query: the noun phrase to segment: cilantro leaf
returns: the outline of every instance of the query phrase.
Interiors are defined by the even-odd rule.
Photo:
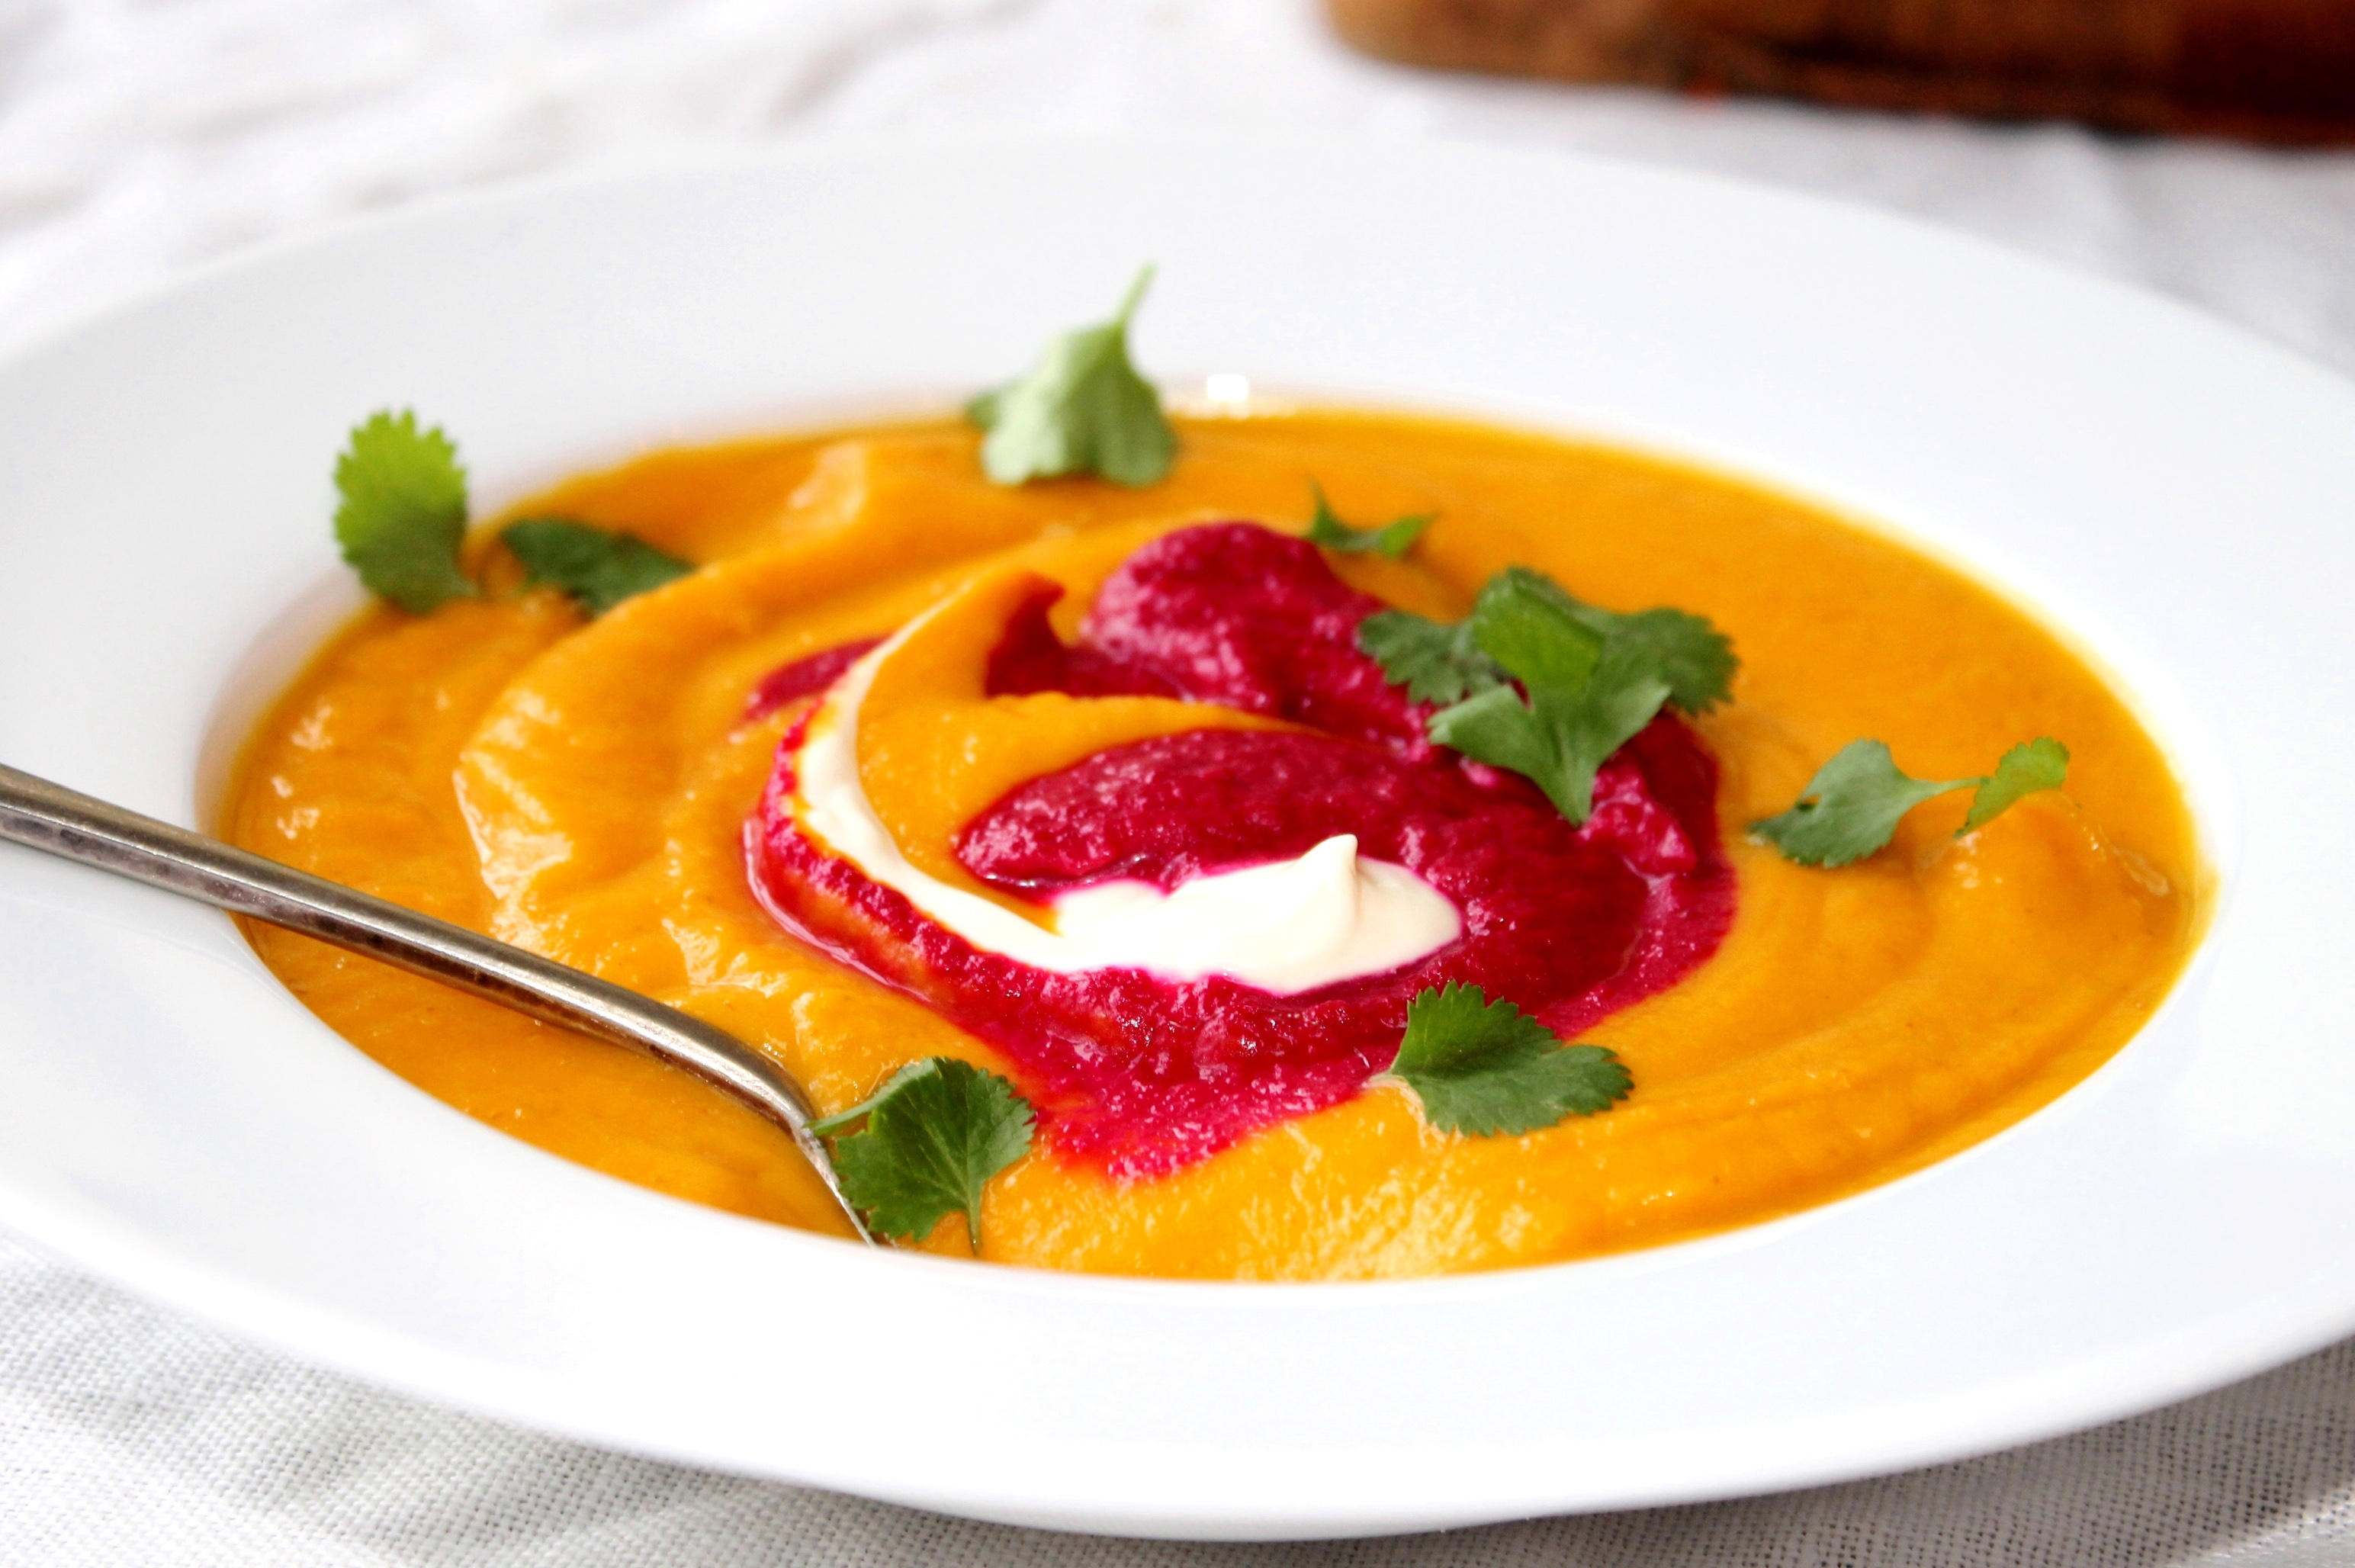
[[[1575,690],[1532,685],[1526,705],[1511,688],[1498,687],[1433,715],[1428,723],[1431,739],[1474,759],[1530,777],[1572,825],[1582,825],[1591,813],[1595,773],[1609,757],[1651,721],[1669,695],[1670,688],[1644,652],[1625,646],[1607,647],[1586,681]]]
[[[1510,687],[1497,686],[1433,714],[1427,723],[1431,738],[1473,759],[1521,773],[1536,783],[1572,824],[1582,824],[1591,812],[1594,773],[1612,753],[1650,722],[1673,688],[1652,647],[1640,640],[1599,630],[1588,624],[1576,603],[1540,573],[1510,568],[1486,584],[1467,622],[1477,647],[1527,692],[1526,700]]]
[[[1704,617],[1665,606],[1623,614],[1581,604],[1581,617],[1612,639],[1645,647],[1670,688],[1669,702],[1687,714],[1703,714],[1730,698],[1731,679],[1739,664],[1730,639]]]
[[[2029,794],[2062,787],[2071,753],[2062,743],[2050,737],[2040,737],[2009,749],[1999,760],[1994,773],[1980,784],[1957,837],[1976,830]]]
[[[1776,846],[1786,858],[1801,865],[1838,868],[1875,852],[1890,841],[1901,818],[1913,807],[1933,797],[1980,782],[1975,779],[1924,781],[1913,779],[1896,767],[1889,747],[1879,740],[1860,739],[1845,746],[1822,766],[1803,789],[1800,799],[1785,813],[1752,825],[1752,831]]]
[[[1474,644],[1471,621],[1444,624],[1409,612],[1392,610],[1369,614],[1357,628],[1359,648],[1381,665],[1390,682],[1407,686],[1410,698],[1417,703],[1451,704],[1504,683],[1504,672]]]
[[[980,1203],[986,1182],[1030,1151],[1033,1122],[1032,1109],[1007,1079],[953,1058],[933,1056],[903,1067],[865,1103],[813,1125],[813,1131],[827,1136],[864,1115],[868,1127],[834,1146],[835,1166],[845,1193],[875,1230],[886,1235],[921,1241],[950,1212],[963,1211],[973,1252],[980,1253]]]
[[[1378,553],[1393,560],[1402,559],[1436,518],[1435,513],[1403,516],[1388,524],[1370,528],[1357,528],[1343,522],[1333,510],[1320,484],[1311,481],[1316,507],[1305,538],[1324,549],[1344,553]]]
[[[1358,644],[1415,701],[1448,705],[1428,720],[1431,738],[1478,761],[1523,773],[1538,784],[1573,824],[1582,823],[1591,810],[1593,774],[1609,755],[1646,725],[1665,700],[1689,713],[1704,712],[1727,698],[1737,662],[1728,639],[1702,617],[1663,606],[1623,615],[1582,603],[1540,572],[1514,565],[1488,580],[1466,620],[1450,627],[1399,610],[1378,613],[1359,624]],[[1525,702],[1503,686],[1508,675],[1528,695]]]
[[[527,581],[556,586],[571,594],[591,616],[602,614],[624,600],[694,571],[694,564],[672,556],[627,533],[614,533],[566,519],[550,517],[521,519],[508,526],[499,537],[526,570]]]
[[[1178,441],[1153,386],[1139,376],[1128,357],[1127,325],[1154,275],[1150,265],[1140,272],[1114,317],[1108,323],[1071,332],[1052,340],[1035,366],[1018,380],[974,399],[964,411],[969,421],[986,432],[982,448],[982,463],[992,482],[1011,486],[1036,478],[1088,472],[1124,486],[1141,487],[1162,480],[1174,462]]]
[[[1657,607],[1627,613],[1614,613],[1580,601],[1545,575],[1527,567],[1510,566],[1483,587],[1483,603],[1494,596],[1548,602],[1567,617],[1610,640],[1631,644],[1646,651],[1671,686],[1671,701],[1682,711],[1699,715],[1729,699],[1731,678],[1739,665],[1729,640],[1704,617],[1671,608]]]
[[[1663,607],[1625,616],[1582,603],[1540,572],[1511,566],[1485,584],[1467,620],[1450,627],[1397,610],[1379,613],[1359,624],[1358,645],[1418,702],[1449,703],[1427,720],[1430,738],[1480,762],[1522,773],[1539,784],[1572,824],[1582,824],[1591,811],[1594,774],[1613,752],[1645,728],[1667,701],[1699,712],[1724,699],[1735,663],[1729,642],[1703,618]]]
[[[475,595],[476,586],[461,570],[457,560],[468,513],[466,477],[453,445],[437,426],[420,431],[413,411],[379,411],[354,428],[335,465],[334,483],[340,497],[333,526],[342,554],[368,589],[416,614],[430,611],[449,599]]]
[[[1597,664],[1607,640],[1603,630],[1589,625],[1577,613],[1576,602],[1540,574],[1523,568],[1508,568],[1484,584],[1470,618],[1476,645],[1526,687],[1574,690],[1584,685]]]
[[[1632,1077],[1612,1051],[1591,1045],[1562,1045],[1559,1039],[1507,1000],[1488,1003],[1480,987],[1451,983],[1443,988],[1425,988],[1410,1003],[1406,1030],[1389,1073],[1414,1091],[1432,1126],[1473,1136],[1518,1135],[1553,1125],[1569,1115],[1591,1115],[1607,1109],[1632,1091]]]
[[[2045,736],[2010,749],[1991,775],[1940,781],[1914,780],[1897,768],[1886,743],[1867,738],[1852,741],[1827,762],[1803,789],[1799,800],[1783,814],[1752,824],[1751,831],[1777,847],[1786,858],[1801,865],[1838,868],[1872,854],[1889,843],[1901,818],[1916,805],[1951,791],[1977,785],[1972,806],[1957,837],[1977,829],[2027,795],[2062,785],[2069,754],[2061,742]]]

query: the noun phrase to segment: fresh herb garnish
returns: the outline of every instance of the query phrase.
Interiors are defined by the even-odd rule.
[[[1594,774],[1610,755],[1647,724],[1665,702],[1696,714],[1726,699],[1737,663],[1728,640],[1704,618],[1665,607],[1624,615],[1580,602],[1541,573],[1514,566],[1489,579],[1465,621],[1451,627],[1403,612],[1380,612],[1360,624],[1358,645],[1418,702],[1450,703],[1427,720],[1430,738],[1480,762],[1522,773],[1536,783],[1571,822],[1582,825],[1591,811]]]
[[[1540,602],[1606,639],[1644,652],[1670,688],[1670,702],[1686,714],[1703,714],[1729,698],[1731,678],[1739,666],[1730,640],[1704,617],[1671,608],[1657,607],[1629,613],[1615,613],[1578,600],[1546,575],[1526,567],[1510,566],[1485,585],[1472,618],[1476,625],[1482,618],[1482,606],[1493,600],[1511,605]]]
[[[1149,265],[1139,273],[1113,320],[1071,332],[1053,339],[1030,372],[1004,387],[980,395],[967,404],[966,418],[986,433],[980,451],[985,469],[992,482],[1007,485],[1073,473],[1091,473],[1120,485],[1140,487],[1159,482],[1173,464],[1178,443],[1154,387],[1136,372],[1128,355],[1127,326],[1154,274]]]
[[[827,1136],[864,1115],[866,1129],[834,1145],[834,1164],[845,1194],[881,1234],[921,1241],[949,1213],[963,1211],[974,1253],[981,1252],[980,1203],[986,1182],[1028,1152],[1032,1142],[1032,1109],[1007,1079],[953,1058],[932,1057],[911,1064],[895,1074],[869,1099],[835,1116],[813,1123],[812,1131]]]
[[[2026,795],[2063,786],[2071,754],[2062,743],[2050,737],[2041,737],[2010,748],[1999,760],[1994,772],[1979,785],[1957,837],[1975,831]]]
[[[333,523],[343,555],[368,589],[414,613],[423,613],[453,598],[475,595],[477,587],[458,566],[468,508],[466,477],[454,446],[437,426],[421,430],[412,411],[378,411],[351,431],[347,448],[336,460],[333,480],[340,498]]]
[[[499,536],[526,570],[527,581],[555,586],[572,595],[591,616],[602,614],[625,600],[694,571],[694,564],[672,556],[627,533],[614,533],[567,519],[549,517],[519,520],[508,526]]]
[[[1551,1126],[1570,1115],[1591,1115],[1607,1109],[1632,1091],[1632,1077],[1612,1051],[1591,1045],[1568,1045],[1507,1000],[1488,1003],[1480,987],[1454,984],[1421,991],[1409,1005],[1407,1026],[1396,1059],[1387,1072],[1413,1090],[1431,1125],[1472,1136],[1517,1135]]]
[[[1572,601],[1573,613],[1589,626],[1604,634],[1607,641],[1643,650],[1669,688],[1669,703],[1685,714],[1705,714],[1730,697],[1731,680],[1739,665],[1730,640],[1704,617],[1661,606],[1622,615]]]
[[[1621,647],[1595,660],[1587,678],[1573,688],[1530,683],[1526,703],[1510,687],[1497,687],[1433,715],[1428,725],[1430,738],[1475,760],[1523,774],[1534,782],[1573,826],[1583,824],[1591,812],[1594,778],[1603,763],[1649,723],[1669,695],[1669,686],[1641,655]],[[1518,678],[1522,673],[1508,661],[1501,661]]]
[[[1344,553],[1377,553],[1393,560],[1401,560],[1435,519],[1435,514],[1405,515],[1385,525],[1362,529],[1344,523],[1333,510],[1320,484],[1312,481],[1315,508],[1305,539],[1324,549]]]
[[[1376,612],[1359,624],[1356,639],[1360,649],[1381,665],[1390,682],[1407,686],[1410,698],[1417,703],[1450,704],[1504,683],[1503,672],[1474,644],[1472,620],[1445,624],[1407,611]]]
[[[1891,841],[1900,819],[1916,805],[1955,790],[1977,786],[1972,805],[1956,837],[1976,830],[2027,795],[2062,786],[2070,753],[2060,741],[2044,736],[2007,751],[1990,775],[1940,781],[1913,780],[1896,767],[1889,747],[1878,740],[1859,739],[1841,749],[1816,773],[1792,807],[1778,816],[1752,824],[1751,831],[1776,847],[1789,859],[1801,865],[1838,868],[1872,854]]]

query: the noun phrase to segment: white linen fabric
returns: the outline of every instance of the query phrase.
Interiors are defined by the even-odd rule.
[[[900,1563],[986,1563],[1007,1568],[1535,1568],[1539,1564],[1707,1568],[1962,1568],[2014,1563],[2116,1568],[2226,1562],[2314,1568],[2355,1563],[2355,1340],[2202,1399],[2068,1438],[1893,1477],[1733,1502],[1548,1520],[1384,1540],[1285,1544],[1193,1544],[1064,1535],[959,1520],[874,1502],[630,1457],[441,1410],[315,1371],[136,1301],[112,1287],[0,1241],[0,1562],[19,1568],[111,1565],[235,1568],[298,1563],[321,1568],[875,1568]]]
[[[1311,0],[0,0],[0,347],[198,261],[455,187],[794,136],[953,128],[1192,127],[1457,138],[1588,150],[1746,176],[1909,210],[2191,299],[2318,357],[2355,369],[2355,156],[2102,139],[2065,127],[1991,128],[1414,74],[1355,59],[1327,37]],[[1052,1535],[984,1525],[609,1454],[374,1392],[138,1302],[65,1264],[0,1239],[0,1564],[873,1564],[939,1560],[1137,1568],[1203,1564],[2167,1564],[2214,1561],[2355,1565],[2355,1341],[2173,1409],[2051,1443],[1899,1477],[1765,1499],[1380,1541],[1284,1546],[1194,1546]]]

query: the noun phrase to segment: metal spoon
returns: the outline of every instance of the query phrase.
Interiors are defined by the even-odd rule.
[[[769,1058],[714,1026],[573,967],[0,764],[0,837],[325,941],[541,1019],[676,1064],[737,1099],[785,1130],[818,1173],[859,1239],[874,1245],[874,1239],[842,1191],[824,1143],[809,1129],[815,1115],[799,1085]]]

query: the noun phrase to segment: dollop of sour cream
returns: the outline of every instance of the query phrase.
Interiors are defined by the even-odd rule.
[[[1149,882],[1120,880],[1075,890],[1054,901],[1052,930],[964,889],[942,882],[911,863],[872,808],[858,764],[858,714],[878,671],[928,617],[921,617],[861,659],[831,688],[810,721],[796,763],[795,819],[803,830],[871,880],[900,892],[922,912],[978,947],[1030,966],[1062,974],[1129,967],[1183,983],[1219,974],[1274,995],[1291,995],[1396,968],[1436,951],[1462,935],[1462,916],[1448,899],[1404,867],[1359,857],[1353,835],[1330,837],[1295,859],[1198,876],[1167,891]]]

